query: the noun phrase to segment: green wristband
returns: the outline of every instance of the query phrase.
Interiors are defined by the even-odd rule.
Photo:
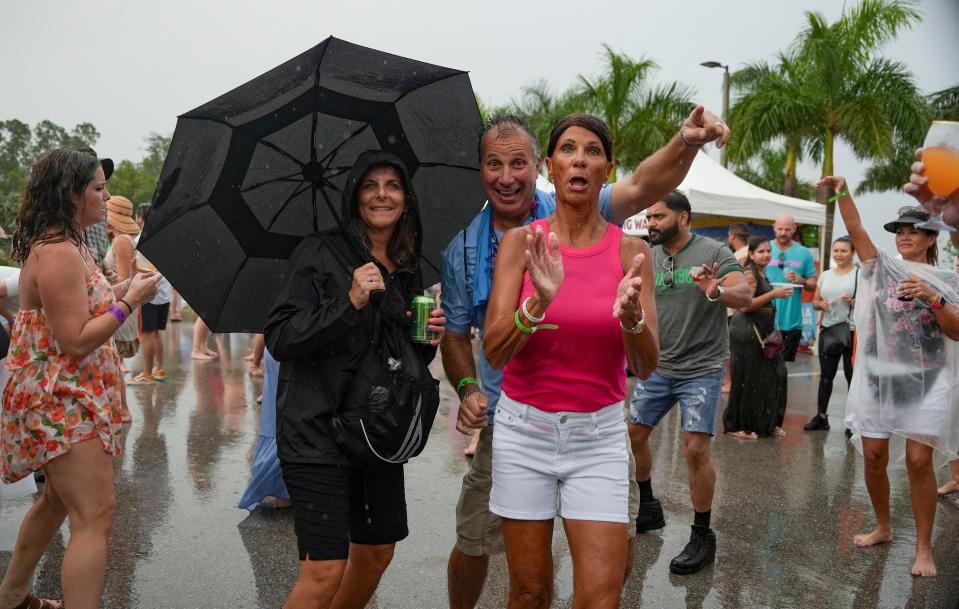
[[[541,324],[530,327],[525,326],[520,320],[519,313],[520,315],[520,310],[518,308],[514,315],[514,321],[517,328],[524,334],[531,334],[539,330],[555,330],[559,329],[559,326],[554,324]]]
[[[468,384],[472,384],[479,385],[479,381],[475,378],[470,376],[466,376],[461,379],[457,384],[456,388],[457,392],[461,390],[464,386]]]
[[[849,195],[849,191],[842,191],[844,192],[837,193],[831,197],[829,199],[830,202],[834,202],[840,199],[841,198]]]

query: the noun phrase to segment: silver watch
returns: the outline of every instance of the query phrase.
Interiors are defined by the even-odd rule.
[[[725,289],[721,285],[717,285],[718,292],[716,297],[714,298],[709,297],[708,293],[705,294],[707,299],[711,302],[715,302],[719,300],[723,295],[725,293]]]

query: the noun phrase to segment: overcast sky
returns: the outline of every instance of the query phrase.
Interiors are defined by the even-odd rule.
[[[524,86],[542,77],[558,91],[573,83],[577,75],[599,71],[602,42],[633,57],[648,56],[660,63],[659,80],[678,80],[693,86],[700,101],[719,114],[721,107],[721,71],[698,66],[707,59],[727,63],[733,71],[747,62],[768,58],[791,43],[805,21],[804,10],[821,11],[831,22],[842,12],[843,0],[712,0],[597,2],[490,0],[475,3],[435,0],[330,2],[326,1],[167,0],[162,2],[36,0],[5,3],[0,29],[0,119],[16,118],[31,124],[46,118],[68,127],[88,120],[102,133],[97,151],[117,159],[143,157],[143,139],[149,132],[172,133],[177,115],[190,110],[332,36],[416,59],[469,71],[475,91],[488,103],[506,103]],[[959,83],[959,0],[922,0],[924,22],[885,48],[888,56],[908,64],[923,91],[932,92]],[[869,227],[877,230],[908,199],[898,193],[860,197],[859,202]],[[836,169],[856,185],[867,167],[844,148],[837,154]],[[812,165],[800,170],[800,178],[814,179],[819,173]],[[877,234],[877,243],[892,248],[892,240]]]

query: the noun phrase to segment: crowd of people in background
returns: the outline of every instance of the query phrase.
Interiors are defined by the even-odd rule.
[[[730,132],[719,118],[697,106],[669,143],[611,186],[612,137],[602,119],[572,113],[555,124],[543,155],[553,194],[535,188],[542,161],[534,132],[516,115],[493,116],[480,134],[480,177],[489,203],[444,251],[442,304],[427,315],[433,341],[406,345],[424,370],[439,350],[446,375],[458,395],[457,430],[477,434],[474,454],[456,506],[456,540],[447,568],[450,607],[473,608],[483,590],[490,555],[506,551],[509,572],[508,607],[550,607],[553,597],[552,537],[555,517],[561,517],[573,562],[573,606],[617,607],[637,536],[665,527],[665,514],[653,491],[650,435],[677,405],[693,515],[689,540],[668,566],[677,575],[696,573],[715,561],[717,537],[711,523],[716,474],[709,452],[719,418],[728,436],[747,441],[784,436],[788,373],[802,340],[802,292],[822,315],[819,333],[820,386],[808,432],[829,430],[829,403],[840,361],[849,387],[844,426],[863,456],[865,482],[875,514],[876,529],[852,539],[859,548],[892,541],[887,464],[901,459],[908,470],[916,528],[914,575],[936,575],[931,538],[937,496],[959,492],[959,273],[937,267],[937,233],[915,226],[929,217],[928,207],[945,204],[959,224],[959,201],[930,202],[919,160],[908,189],[923,206],[903,208],[884,228],[895,235],[898,258],[878,249],[864,230],[844,178],[826,177],[850,235],[832,244],[833,267],[818,275],[811,252],[796,241],[796,222],[787,214],[775,219],[773,241],[733,224],[726,245],[692,232],[693,207],[677,187],[702,144],[724,144]],[[174,289],[135,247],[150,209],[106,190],[113,163],[91,151],[59,149],[40,156],[30,176],[13,239],[13,256],[21,269],[0,276],[0,312],[11,324],[3,401],[2,471],[5,484],[45,475],[43,493],[27,514],[0,589],[0,606],[56,609],[63,605],[28,594],[32,574],[60,523],[69,518],[72,533],[61,570],[64,599],[71,609],[99,607],[114,500],[112,458],[130,415],[124,386],[160,383],[167,377],[161,333],[180,313]],[[305,238],[291,258],[283,289],[251,351],[251,374],[265,376],[253,480],[239,505],[248,510],[263,502],[293,510],[301,572],[285,607],[365,606],[408,531],[403,462],[371,465],[342,448],[338,405],[383,326],[409,342],[409,302],[425,288],[418,263],[423,231],[412,181],[401,158],[371,150],[358,158],[343,192],[341,227]],[[193,330],[192,359],[213,360],[207,325],[197,317]],[[646,209],[649,243],[625,235],[617,225]],[[952,479],[937,490],[934,469],[937,456],[952,458]],[[133,373],[122,364],[142,347],[143,369]],[[482,346],[478,371],[472,349],[474,329]],[[638,380],[627,398],[626,366]],[[718,413],[726,387],[730,393],[725,413]]]

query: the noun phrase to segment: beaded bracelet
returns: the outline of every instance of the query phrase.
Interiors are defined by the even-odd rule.
[[[559,328],[559,326],[555,324],[544,324],[534,325],[530,327],[523,324],[520,320],[520,311],[518,308],[514,314],[514,322],[517,328],[524,334],[531,334],[539,330],[555,330]]]
[[[115,304],[113,304],[108,307],[107,312],[111,313],[121,325],[122,325],[127,317],[127,315],[120,307]]]
[[[684,134],[684,126],[679,131],[679,136],[682,142],[685,147],[694,148],[700,148],[703,146],[700,144],[694,144],[689,142],[686,138]]]
[[[527,297],[522,303],[521,308],[523,314],[527,321],[534,325],[539,324],[544,321],[545,317],[545,311],[540,317],[535,317],[529,312],[528,307],[528,303],[531,297]]]

